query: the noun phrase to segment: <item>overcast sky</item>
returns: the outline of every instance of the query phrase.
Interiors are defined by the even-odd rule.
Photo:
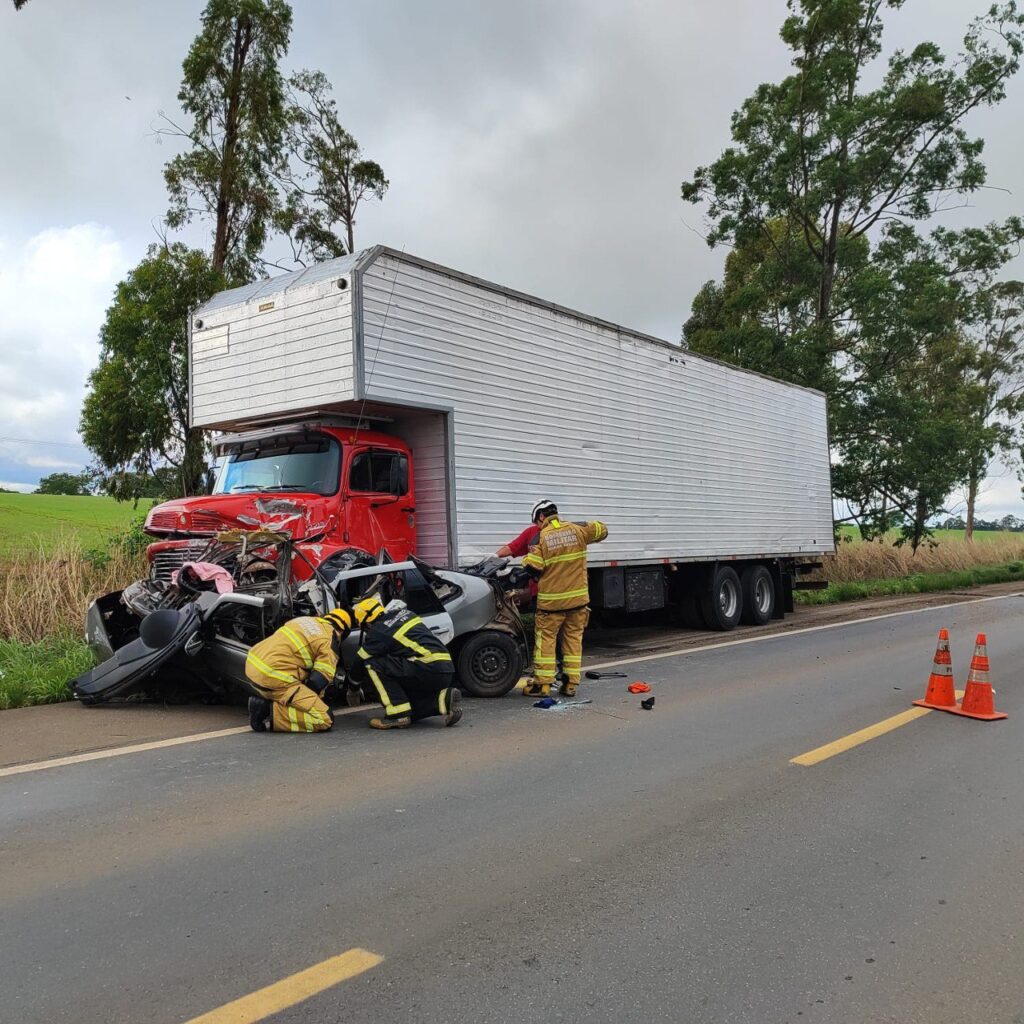
[[[333,80],[343,122],[388,175],[392,186],[383,204],[363,210],[357,228],[357,247],[381,243],[667,338],[677,338],[696,289],[720,273],[724,252],[706,249],[699,212],[679,201],[679,182],[727,145],[729,116],[759,83],[785,75],[788,57],[776,34],[786,11],[782,0],[377,0],[293,0],[295,32],[285,68],[320,68]],[[167,205],[160,168],[175,150],[152,133],[159,111],[175,112],[181,61],[197,29],[202,0],[33,0],[17,15],[9,0],[0,0],[0,483],[28,490],[45,473],[85,465],[76,429],[85,378],[97,359],[97,330],[117,279],[142,256]],[[978,114],[968,127],[985,138],[990,185],[958,219],[992,219],[1018,212],[1024,191],[1023,76],[999,109]],[[888,22],[887,46],[910,45],[927,37],[955,50],[969,18],[986,8],[990,0],[912,0]],[[1007,473],[988,481],[983,512],[1024,514],[1016,477]]]

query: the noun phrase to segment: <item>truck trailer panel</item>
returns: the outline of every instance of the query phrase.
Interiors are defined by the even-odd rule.
[[[394,251],[379,248],[217,296],[193,317],[193,424],[224,430],[316,411],[376,415],[378,428],[406,440],[415,458],[418,551],[429,561],[467,565],[523,529],[533,499],[549,495],[570,518],[599,517],[610,524],[610,539],[593,551],[592,565],[816,555],[833,550],[826,402],[822,394],[706,359],[674,345]]]
[[[217,294],[194,313],[190,326],[190,408],[192,425],[211,428],[266,413],[303,413],[328,396],[333,404],[349,401],[356,397],[352,283],[349,274],[357,258],[345,257],[301,271]]]

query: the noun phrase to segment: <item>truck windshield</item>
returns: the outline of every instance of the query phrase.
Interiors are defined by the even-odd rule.
[[[336,493],[339,487],[341,456],[339,444],[330,438],[275,438],[245,446],[244,450],[227,452],[217,459],[214,494],[287,491],[330,495]]]

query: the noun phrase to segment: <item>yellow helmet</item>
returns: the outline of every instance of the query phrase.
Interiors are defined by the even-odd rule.
[[[322,620],[328,623],[344,636],[351,631],[353,623],[352,615],[345,609],[340,607],[333,610],[322,617]]]
[[[353,615],[355,622],[361,625],[373,619],[384,609],[380,598],[377,594],[357,602],[353,607]]]

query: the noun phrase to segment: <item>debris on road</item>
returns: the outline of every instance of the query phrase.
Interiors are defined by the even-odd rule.
[[[651,687],[647,684],[640,681],[636,681],[627,687],[628,692],[632,694],[648,693],[651,691]]]
[[[650,697],[641,701],[641,707],[646,710],[652,710],[655,703],[655,696]]]
[[[591,704],[592,700],[588,698],[564,701],[551,697],[546,697],[536,701],[532,706],[536,708],[556,710],[559,711],[583,705]]]
[[[557,701],[555,705],[551,710],[560,711],[571,709],[578,706],[591,704],[593,700],[585,698],[583,699],[564,701]]]

